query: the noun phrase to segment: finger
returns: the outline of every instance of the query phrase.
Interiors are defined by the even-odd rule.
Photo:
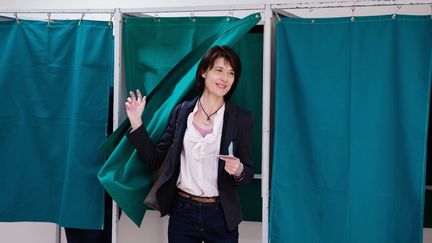
[[[147,104],[146,103],[146,96],[144,96],[143,98],[142,96],[141,103],[143,105]]]
[[[229,161],[225,161],[225,166],[229,168],[230,167],[232,166],[230,162]]]
[[[228,168],[232,168],[233,166],[233,164],[228,162],[225,164]]]
[[[125,102],[125,106],[128,111],[130,108],[130,103],[129,102]]]
[[[128,103],[131,103],[132,101],[131,97],[128,97],[127,100]]]
[[[226,166],[227,170],[231,173],[230,174],[235,172],[236,170],[234,166],[227,164]]]
[[[238,161],[240,160],[237,158],[233,158],[222,156],[220,156],[218,157],[224,161],[229,162],[227,161],[231,162]]]
[[[237,171],[238,166],[236,165],[230,167],[231,171],[233,171],[233,172]]]
[[[239,169],[239,165],[238,164],[234,164],[236,165],[229,166],[231,171],[234,173]]]
[[[140,102],[142,99],[142,95],[140,91],[139,90],[138,88],[136,91],[138,99]]]
[[[226,165],[225,164],[225,168],[224,166],[225,170],[230,171],[230,166]]]
[[[226,170],[231,174],[233,174],[236,170],[234,166],[226,165]]]
[[[231,160],[227,160],[226,163],[227,164],[230,166],[236,166],[240,163],[239,162],[238,160],[234,160],[230,159]]]
[[[239,159],[234,157],[222,157],[227,159],[225,161],[235,162],[240,160]]]
[[[218,158],[222,160],[226,162],[227,162],[226,158],[220,157]]]
[[[225,170],[228,174],[232,174],[232,171],[227,167],[224,168]]]
[[[135,95],[133,91],[130,91],[130,97],[133,98],[131,99],[135,101],[136,99]]]

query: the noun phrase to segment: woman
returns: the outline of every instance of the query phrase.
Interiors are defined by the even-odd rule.
[[[242,215],[237,186],[248,183],[253,177],[252,146],[252,114],[229,103],[227,99],[233,91],[238,81],[241,70],[240,60],[233,50],[225,46],[215,46],[208,51],[199,64],[196,75],[197,88],[201,91],[201,95],[193,100],[177,105],[171,113],[168,126],[161,139],[156,145],[152,143],[141,119],[146,100],[137,89],[136,95],[131,91],[125,104],[128,117],[131,123],[132,129],[126,136],[136,148],[141,159],[155,169],[159,168],[170,150],[168,164],[162,176],[162,184],[156,195],[162,216],[170,213],[168,232],[169,242],[238,242],[238,225],[241,221]]]

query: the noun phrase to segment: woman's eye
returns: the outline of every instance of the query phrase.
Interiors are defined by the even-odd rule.
[[[235,76],[235,73],[233,72],[228,73],[231,75],[229,76]]]

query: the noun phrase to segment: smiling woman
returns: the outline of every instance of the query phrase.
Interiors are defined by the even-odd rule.
[[[142,116],[146,103],[146,97],[142,96],[140,91],[131,92],[125,104],[128,117],[131,123],[132,129],[126,136],[136,148],[141,159],[147,162],[149,166],[155,169],[159,168],[166,157],[170,159],[164,163],[170,163],[162,174],[161,185],[156,196],[162,215],[170,214],[168,233],[169,242],[238,242],[238,224],[242,221],[242,216],[237,185],[249,183],[253,177],[252,146],[252,117],[251,113],[233,105],[228,102],[229,96],[235,87],[240,76],[241,66],[238,56],[232,49],[226,46],[214,46],[203,56],[196,73],[196,82],[201,95],[193,100],[179,105],[173,109],[168,126],[163,136],[157,144],[152,143],[142,122]],[[232,156],[220,156],[220,154],[229,154]]]
[[[233,82],[239,80],[242,68],[241,63],[237,55],[233,50],[228,47],[224,46],[216,46],[209,50],[203,58],[198,67],[196,75],[196,81],[198,90],[205,93],[206,82],[216,82],[213,80],[219,81],[219,85],[227,85],[226,82],[230,83],[228,88],[222,95],[227,101],[230,97],[238,83],[239,82]],[[211,85],[208,85],[209,90],[208,91],[212,90]],[[207,80],[206,75],[211,75]]]
[[[208,96],[215,95],[213,96],[223,97],[230,90],[232,85],[234,81],[234,77],[235,73],[231,66],[223,57],[218,57],[214,62],[214,66],[209,68],[203,73],[201,75],[205,80],[205,86],[203,95]]]

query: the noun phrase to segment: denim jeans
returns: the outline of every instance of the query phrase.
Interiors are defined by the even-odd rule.
[[[168,235],[169,243],[200,243],[204,241],[206,243],[238,243],[238,226],[233,231],[229,231],[226,225],[222,208],[220,204],[212,204],[202,203],[181,197],[177,195],[172,209],[171,210],[168,229]]]

